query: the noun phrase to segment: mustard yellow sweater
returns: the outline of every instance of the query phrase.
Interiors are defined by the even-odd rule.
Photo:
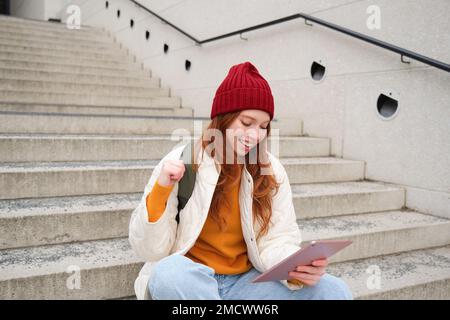
[[[214,269],[217,274],[237,274],[245,272],[251,269],[252,265],[248,258],[246,244],[243,235],[240,217],[239,200],[239,189],[240,183],[238,182],[226,193],[230,200],[230,209],[225,206],[220,207],[219,214],[227,221],[227,227],[225,231],[221,231],[217,222],[208,215],[203,228],[195,244],[186,254],[186,256],[196,262],[204,264]],[[149,222],[156,222],[164,212],[167,200],[174,186],[165,187],[156,182],[146,199]]]
[[[185,255],[192,260],[206,265],[214,269],[216,274],[237,274],[246,272],[252,268],[252,264],[248,258],[246,244],[243,236],[240,217],[239,198],[239,191],[240,181],[226,192],[230,200],[230,210],[225,205],[220,208],[220,215],[226,219],[227,223],[227,228],[224,232],[220,231],[218,224],[208,215],[204,226],[195,244]],[[149,222],[155,222],[160,218],[164,211],[170,194],[174,187],[174,185],[167,187],[161,186],[157,181],[146,199],[148,218]],[[296,280],[290,280],[287,282],[296,283],[300,283]]]

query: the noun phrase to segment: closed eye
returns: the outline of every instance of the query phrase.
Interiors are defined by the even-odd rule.
[[[242,121],[241,122],[242,124],[247,127],[251,125],[251,123],[246,123]],[[264,126],[266,127],[261,127],[261,129],[267,129],[268,125]]]

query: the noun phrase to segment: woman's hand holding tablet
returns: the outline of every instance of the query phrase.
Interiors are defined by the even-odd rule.
[[[320,260],[325,260],[352,243],[350,240],[319,240],[317,241],[313,241],[309,244],[301,248],[297,251],[255,278],[252,282],[274,281],[281,280],[298,280],[290,275],[291,272],[295,272],[299,266],[309,266],[313,265],[313,261]]]

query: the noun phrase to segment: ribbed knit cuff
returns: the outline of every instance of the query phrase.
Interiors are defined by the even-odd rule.
[[[146,202],[148,217],[149,222],[156,222],[161,216],[164,212],[166,207],[166,203],[170,195],[170,194],[174,187],[174,185],[168,186],[161,186],[157,180],[151,191],[146,198]]]

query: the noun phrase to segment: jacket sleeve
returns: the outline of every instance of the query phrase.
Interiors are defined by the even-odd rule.
[[[300,249],[302,239],[301,232],[298,226],[293,201],[291,188],[288,176],[283,166],[277,159],[274,164],[279,168],[274,172],[280,172],[279,177],[276,177],[281,184],[277,194],[273,197],[272,204],[272,212],[271,223],[269,226],[267,234],[261,237],[258,244],[261,260],[263,265],[266,270]],[[301,289],[302,285],[290,283],[286,280],[280,280],[281,283],[292,290],[296,290]]]
[[[178,189],[178,183],[175,184],[170,194],[164,211],[156,222],[150,222],[148,218],[148,213],[146,203],[147,196],[153,188],[162,169],[162,165],[169,156],[165,156],[154,169],[148,182],[145,187],[143,195],[138,205],[132,213],[129,226],[129,241],[132,248],[138,257],[146,261],[156,261],[170,254],[170,251],[175,242],[177,227],[176,216],[178,212],[178,201],[177,197]]]

